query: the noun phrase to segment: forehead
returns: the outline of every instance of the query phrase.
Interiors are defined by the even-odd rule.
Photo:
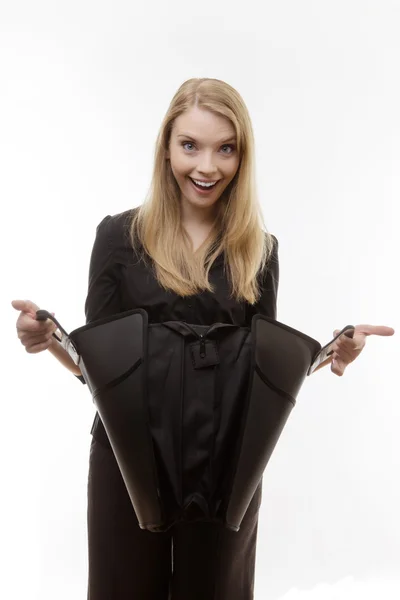
[[[235,129],[230,121],[226,118],[215,114],[210,111],[196,107],[193,107],[175,119],[173,128],[173,132],[176,136],[181,135],[187,135],[200,140],[216,139],[217,140],[232,137],[236,137]]]

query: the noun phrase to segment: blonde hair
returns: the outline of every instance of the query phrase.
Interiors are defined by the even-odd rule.
[[[134,211],[129,228],[129,236],[134,250],[139,242],[152,260],[156,278],[164,289],[173,291],[183,297],[192,295],[205,290],[214,291],[208,279],[209,271],[214,261],[221,252],[225,252],[225,266],[231,287],[231,295],[239,301],[246,301],[253,305],[258,299],[260,294],[258,276],[269,260],[273,247],[273,237],[265,229],[256,191],[254,139],[251,121],[246,105],[237,91],[225,82],[215,79],[191,79],[183,83],[174,96],[163,120],[156,142],[152,181],[144,203]],[[210,111],[229,120],[235,129],[240,162],[237,173],[217,202],[218,212],[214,227],[205,241],[195,253],[189,251],[188,236],[181,224],[180,190],[166,156],[175,119],[193,106]]]

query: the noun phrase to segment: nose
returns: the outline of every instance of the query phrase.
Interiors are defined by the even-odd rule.
[[[213,153],[212,152],[208,153],[203,153],[199,159],[198,168],[198,172],[203,174],[207,177],[211,178],[211,176],[217,172],[217,168],[214,162],[213,157]]]

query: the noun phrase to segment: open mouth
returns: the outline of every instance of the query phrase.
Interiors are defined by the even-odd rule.
[[[192,184],[196,189],[197,190],[204,193],[208,193],[212,191],[217,185],[219,182],[220,181],[215,182],[212,186],[208,185],[206,186],[195,183],[195,182],[190,176],[189,178]]]

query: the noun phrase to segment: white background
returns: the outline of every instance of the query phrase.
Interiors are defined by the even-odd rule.
[[[88,390],[48,353],[28,355],[16,336],[13,299],[30,299],[54,313],[68,331],[83,325],[89,260],[97,224],[106,216],[141,204],[150,182],[155,138],[172,96],[185,79],[207,76],[225,80],[241,93],[249,109],[256,136],[257,180],[267,228],[279,238],[281,272],[277,318],[325,343],[337,327],[367,323],[398,327],[399,294],[400,94],[400,2],[394,0],[280,1],[147,2],[143,3],[80,0],[3,3],[0,9],[0,178],[3,335],[1,409],[1,597],[5,599],[86,599],[87,556],[86,537],[86,487],[91,425],[96,412]],[[400,540],[399,333],[391,338],[370,337],[360,358],[339,379],[326,368],[307,379],[265,474],[257,556],[255,600],[332,600],[398,598],[400,589]]]

